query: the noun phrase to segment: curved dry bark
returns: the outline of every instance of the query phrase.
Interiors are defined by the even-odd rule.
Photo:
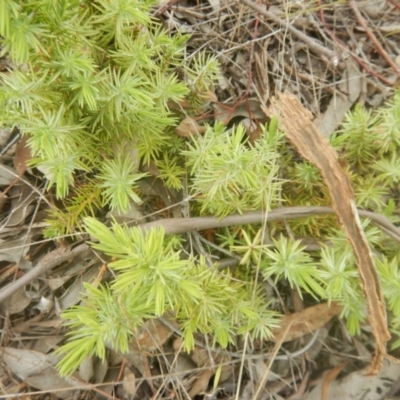
[[[359,216],[356,206],[354,194],[349,178],[341,166],[336,152],[311,121],[312,117],[308,110],[306,110],[295,96],[288,94],[283,94],[277,99],[273,99],[271,108],[265,111],[271,115],[278,115],[280,127],[284,131],[286,136],[293,144],[301,155],[312,163],[319,169],[328,188],[332,202],[332,206],[342,226],[353,249],[360,278],[361,286],[367,301],[369,312],[369,322],[376,342],[375,356],[369,368],[369,374],[376,374],[379,370],[383,359],[386,354],[386,343],[391,338],[387,325],[386,309],[378,275],[376,269],[371,250],[361,225]]]

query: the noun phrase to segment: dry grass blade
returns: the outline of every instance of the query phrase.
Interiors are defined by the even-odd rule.
[[[266,382],[273,363],[277,355],[280,348],[281,348],[284,341],[291,328],[292,323],[289,323],[283,333],[280,339],[276,344],[272,352],[271,357],[269,360],[265,370],[264,375],[259,384],[256,392],[254,395],[254,400],[257,400],[260,396],[262,389],[263,389]]]
[[[294,95],[282,94],[279,99],[274,99],[270,109],[265,111],[269,114],[279,115],[281,127],[284,131],[288,139],[292,142],[303,157],[313,163],[321,172],[330,194],[332,201],[332,205],[345,231],[354,252],[361,282],[361,286],[367,301],[369,312],[369,320],[376,343],[375,356],[369,370],[369,374],[376,374],[379,370],[383,358],[386,354],[386,344],[390,337],[387,325],[386,310],[379,280],[371,251],[361,225],[355,204],[354,195],[349,179],[340,166],[337,154],[311,121],[311,115],[301,104]]]

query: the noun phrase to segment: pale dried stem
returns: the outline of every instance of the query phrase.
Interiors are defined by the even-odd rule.
[[[291,219],[303,218],[321,215],[331,214],[335,214],[334,210],[330,207],[311,206],[311,207],[285,207],[269,211],[267,214],[265,211],[256,211],[244,213],[240,215],[232,215],[222,219],[215,217],[202,217],[162,219],[152,222],[139,225],[142,229],[147,230],[159,226],[164,227],[166,234],[178,234],[195,231],[239,225],[254,224]],[[11,296],[18,290],[25,286],[41,275],[55,267],[74,258],[88,250],[89,246],[86,244],[82,244],[73,249],[57,249],[51,252],[38,262],[35,267],[20,278],[2,289],[0,293],[0,304]],[[379,214],[363,210],[358,210],[359,215],[370,219],[374,222],[387,234],[400,243],[400,230],[385,217]]]

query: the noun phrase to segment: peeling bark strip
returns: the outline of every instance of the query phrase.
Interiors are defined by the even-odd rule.
[[[337,154],[311,121],[311,115],[292,94],[281,94],[278,99],[273,99],[271,107],[265,112],[269,115],[278,115],[279,123],[286,136],[294,145],[302,156],[314,164],[321,172],[330,194],[332,201],[332,206],[344,229],[355,254],[356,262],[360,277],[362,289],[367,300],[369,312],[369,322],[376,342],[375,356],[369,368],[369,374],[375,374],[379,371],[383,357],[386,355],[386,342],[391,338],[387,327],[386,310],[378,276],[369,245],[362,229],[354,198],[354,194],[348,177],[339,164]]]

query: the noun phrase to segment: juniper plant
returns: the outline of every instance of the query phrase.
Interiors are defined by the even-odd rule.
[[[215,59],[203,55],[189,63],[184,58],[186,35],[169,35],[151,15],[152,0],[77,1],[61,0],[21,1],[3,0],[1,4],[0,36],[1,53],[11,60],[11,70],[0,74],[0,120],[3,125],[18,127],[22,134],[28,136],[28,142],[34,157],[31,164],[43,172],[48,182],[48,189],[54,186],[57,198],[65,198],[72,188],[75,195],[68,198],[67,212],[53,211],[47,235],[54,236],[75,230],[82,218],[105,206],[121,211],[126,211],[131,201],[141,203],[136,184],[144,175],[137,170],[141,159],[145,163],[156,161],[163,164],[167,173],[175,163],[171,153],[164,151],[174,138],[174,133],[167,129],[175,124],[178,116],[171,111],[170,104],[178,102],[186,96],[197,104],[209,89],[218,71]],[[175,187],[179,184],[169,171],[165,179]],[[92,189],[101,187],[101,191],[94,196]],[[82,208],[82,197],[87,198]],[[178,80],[178,71],[184,78]]]
[[[213,214],[222,218],[231,213],[260,209],[267,211],[282,205],[329,205],[330,201],[322,178],[314,166],[295,158],[273,119],[255,143],[248,142],[244,126],[235,126],[229,131],[221,124],[208,126],[204,135],[194,135],[186,141],[176,136],[172,128],[181,116],[169,107],[185,98],[195,107],[200,107],[216,77],[217,64],[215,59],[202,55],[188,63],[184,58],[186,36],[170,36],[151,16],[151,1],[141,0],[56,1],[52,0],[22,1],[2,0],[0,4],[0,29],[2,53],[11,59],[10,71],[0,74],[0,112],[2,124],[19,128],[27,137],[33,156],[32,165],[40,169],[59,198],[66,198],[64,208],[54,212],[47,235],[54,236],[81,228],[94,238],[93,247],[113,257],[110,267],[115,271],[114,278],[103,284],[87,284],[82,302],[63,314],[70,328],[69,341],[57,351],[65,356],[59,364],[61,374],[71,374],[86,356],[96,354],[104,359],[107,346],[125,353],[131,338],[146,319],[160,316],[167,311],[173,312],[181,325],[186,349],[193,348],[195,332],[211,336],[213,344],[225,347],[238,335],[249,334],[261,340],[269,338],[279,316],[271,306],[264,282],[272,282],[282,290],[296,290],[306,301],[337,300],[343,305],[343,314],[351,334],[359,332],[365,319],[366,308],[359,285],[352,252],[334,217],[316,217],[265,226],[246,226],[220,229],[212,244],[241,258],[241,265],[232,272],[208,265],[203,256],[182,256],[185,245],[182,237],[167,237],[161,229],[146,231],[113,223],[111,228],[95,218],[97,211],[105,207],[126,211],[131,202],[142,202],[136,186],[145,175],[137,168],[140,163],[154,163],[167,188],[181,189],[184,177],[191,197],[190,213]],[[340,130],[332,137],[332,144],[338,151],[353,183],[358,206],[381,213],[394,222],[399,221],[396,207],[399,177],[398,158],[400,142],[400,96],[399,92],[386,106],[375,112],[358,107],[348,115]],[[392,333],[400,337],[400,309],[398,295],[399,246],[365,219],[363,225],[375,256],[389,313]],[[306,236],[323,243],[319,249],[308,250],[301,241]]]

